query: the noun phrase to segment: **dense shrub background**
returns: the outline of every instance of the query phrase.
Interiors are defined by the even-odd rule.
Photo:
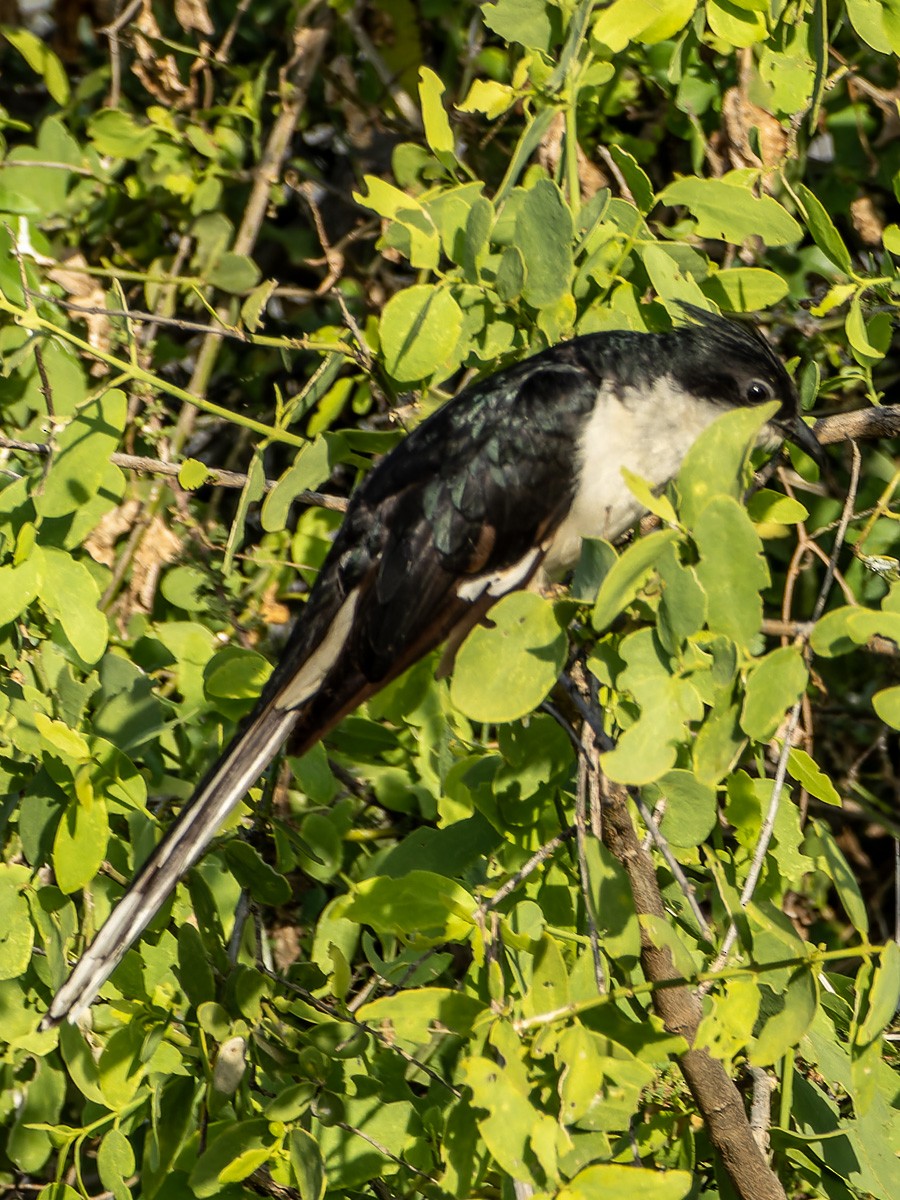
[[[900,589],[896,557],[895,355],[900,14],[893,0],[646,0],[348,4],[146,2],[121,10],[60,5],[49,33],[4,6],[0,61],[0,455],[0,765],[4,846],[0,874],[0,1186],[12,1195],[145,1197],[352,1196],[809,1196],[895,1198],[900,1192],[900,1090],[891,1028],[900,987],[895,859]],[[759,414],[735,414],[705,436],[664,498],[629,480],[658,518],[630,548],[589,545],[568,593],[510,597],[464,647],[449,682],[423,662],[300,761],[290,757],[255,791],[110,982],[84,1028],[37,1031],[53,988],[257,693],[340,518],[343,500],[373,460],[458,387],[553,341],[601,328],[665,328],[684,302],[762,316],[833,448],[824,478],[798,452],[745,504],[745,462]],[[726,1172],[715,1112],[681,1077],[689,1044],[739,1084],[754,1135],[776,1172],[767,1182],[742,1150]],[[702,1019],[678,1030],[665,1005],[695,1006]],[[654,949],[677,984],[661,990]],[[743,1137],[741,1104],[723,1134]]]

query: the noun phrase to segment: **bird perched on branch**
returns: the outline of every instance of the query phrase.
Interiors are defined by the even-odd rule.
[[[44,1026],[75,1019],[87,1006],[186,871],[198,860],[228,814],[264,771],[290,734],[296,753],[306,752],[346,715],[445,639],[461,640],[501,596],[527,585],[539,570],[558,573],[576,562],[583,537],[616,539],[643,513],[622,477],[623,466],[658,487],[671,480],[698,434],[726,409],[778,400],[780,407],[767,428],[770,439],[790,438],[815,457],[819,445],[799,416],[797,392],[782,363],[756,329],[686,305],[691,322],[664,333],[613,331],[580,336],[538,354],[463,391],[425,421],[377,464],[353,494],[348,510],[287,645],[256,706],[143,866],[51,1004]]]

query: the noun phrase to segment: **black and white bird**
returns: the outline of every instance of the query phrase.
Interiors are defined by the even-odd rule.
[[[358,705],[448,638],[459,641],[502,595],[526,586],[540,570],[557,574],[576,562],[583,537],[617,539],[643,512],[623,479],[623,466],[659,488],[673,477],[698,434],[726,409],[777,401],[781,405],[766,430],[770,442],[788,438],[816,457],[819,443],[799,416],[797,391],[779,358],[756,328],[690,307],[691,322],[664,333],[603,332],[575,337],[467,388],[427,419],[376,465],[357,489],[288,643],[257,705],[138,873],[50,1005],[45,1027],[82,1013],[182,876],[198,860],[230,811],[261,775],[290,734],[293,751],[303,754]]]

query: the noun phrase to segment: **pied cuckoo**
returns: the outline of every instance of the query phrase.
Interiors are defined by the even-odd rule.
[[[558,574],[576,561],[583,537],[617,539],[644,511],[623,480],[623,466],[659,488],[673,477],[698,434],[726,409],[777,401],[781,405],[763,433],[770,444],[787,437],[818,458],[817,440],[800,418],[796,389],[780,360],[756,328],[686,305],[690,322],[663,333],[608,331],[574,337],[467,388],[430,416],[374,467],[352,495],[345,518],[278,663],[253,710],[141,868],[51,1004],[44,1027],[81,1014],[186,871],[198,860],[228,814],[267,767],[289,735],[295,753],[306,752],[347,714],[447,638],[458,641],[483,617],[498,598],[527,585],[540,570]]]

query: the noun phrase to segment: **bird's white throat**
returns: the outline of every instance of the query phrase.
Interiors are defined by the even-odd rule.
[[[545,569],[551,574],[568,569],[577,561],[583,537],[613,540],[626,531],[645,511],[623,480],[623,466],[656,488],[665,485],[677,472],[686,453],[701,432],[724,410],[721,405],[687,392],[671,376],[662,376],[649,388],[603,386],[598,393],[596,403],[579,442],[576,459],[577,489],[571,509],[556,533],[545,561]]]

